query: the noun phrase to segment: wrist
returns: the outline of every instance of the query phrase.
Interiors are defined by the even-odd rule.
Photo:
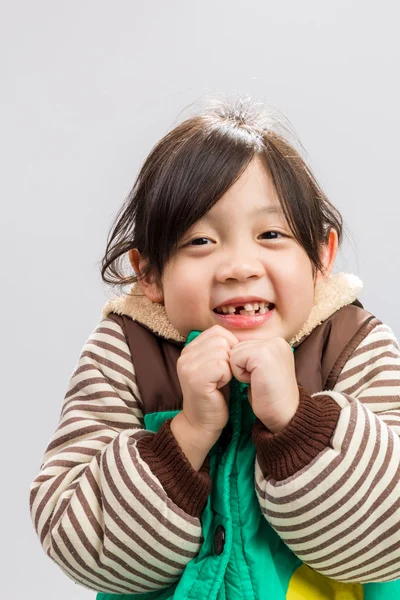
[[[171,431],[184,454],[192,465],[194,469],[199,470],[203,464],[208,453],[220,436],[221,432],[212,432],[198,428],[192,425],[182,410],[172,419],[170,427]]]
[[[266,416],[259,417],[259,419],[271,433],[277,433],[283,430],[291,421],[295,415],[298,409],[300,401],[300,393],[297,385],[296,392],[287,400],[279,399],[278,403],[278,410]]]

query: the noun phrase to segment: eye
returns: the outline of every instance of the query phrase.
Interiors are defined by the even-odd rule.
[[[265,231],[267,232],[263,232],[260,237],[261,237],[264,239],[272,240],[275,239],[279,239],[279,237],[285,237],[282,233],[275,231]]]
[[[212,241],[208,238],[202,237],[199,238],[196,238],[190,241],[189,244],[190,245],[206,245],[207,243]]]

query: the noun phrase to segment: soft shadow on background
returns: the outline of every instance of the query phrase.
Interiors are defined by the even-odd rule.
[[[45,600],[95,599],[95,594],[73,583],[45,556],[31,526],[28,508],[28,486],[38,471],[47,442],[56,427],[65,390],[83,344],[99,320],[102,307],[110,293],[101,282],[98,265],[113,216],[132,185],[136,173],[151,147],[173,124],[182,109],[205,95],[219,93],[245,93],[278,107],[291,121],[310,157],[311,165],[327,194],[343,213],[353,243],[346,243],[337,268],[358,274],[364,281],[363,303],[400,336],[398,261],[400,138],[399,44],[398,39],[399,8],[396,2],[335,1],[331,3],[314,0],[273,2],[201,1],[140,2],[136,0],[110,2],[85,0],[66,2],[18,0],[2,4],[0,31],[1,93],[1,177],[2,335],[3,468],[1,501],[3,569],[2,595],[9,600],[27,598]]]

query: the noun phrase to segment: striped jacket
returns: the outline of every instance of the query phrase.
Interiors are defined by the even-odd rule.
[[[201,514],[211,487],[206,465],[196,473],[182,454],[166,424],[155,434],[145,430],[142,400],[124,330],[110,315],[114,313],[124,314],[140,322],[160,335],[182,343],[159,306],[149,306],[147,299],[136,295],[113,300],[104,308],[104,318],[85,346],[68,388],[59,425],[47,449],[40,472],[32,485],[31,498],[32,519],[45,550],[71,578],[89,588],[115,594],[138,594],[166,588],[180,578],[185,567],[198,553],[202,543]],[[340,582],[382,582],[400,578],[400,486],[399,481],[400,433],[400,349],[390,329],[378,322],[353,350],[343,367],[332,391],[303,396],[300,412],[281,436],[255,428],[253,437],[257,453],[255,463],[255,488],[261,511],[268,522],[298,558],[317,572]],[[359,290],[353,278],[336,275],[320,296],[304,328],[292,342],[298,350],[313,330],[343,306],[355,300]]]

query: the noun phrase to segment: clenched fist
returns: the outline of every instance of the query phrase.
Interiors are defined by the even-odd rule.
[[[229,414],[227,399],[220,390],[232,379],[232,373],[230,362],[230,352],[238,343],[237,337],[231,332],[216,324],[202,333],[184,348],[178,360],[177,371],[183,395],[183,414],[194,429],[205,434],[210,434],[217,439],[228,420]]]
[[[287,425],[294,415],[298,407],[299,401],[299,390],[296,378],[293,351],[289,344],[282,338],[270,338],[265,340],[250,340],[237,343],[230,351],[230,366],[234,377],[241,382],[250,384],[248,392],[249,401],[255,414],[271,432],[278,432]]]

